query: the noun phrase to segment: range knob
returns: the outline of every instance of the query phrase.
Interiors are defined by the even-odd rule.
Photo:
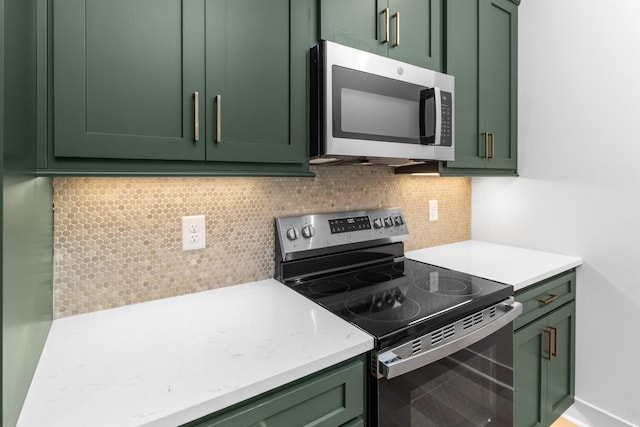
[[[307,225],[302,228],[302,236],[305,238],[310,238],[314,236],[315,234],[315,228],[311,225]]]
[[[299,236],[299,232],[297,228],[293,227],[292,227],[288,229],[286,233],[287,238],[292,241],[297,239]]]
[[[384,220],[384,226],[387,227],[391,227],[393,225],[393,221],[391,217],[385,217]]]
[[[404,224],[402,216],[398,215],[394,217],[394,224],[397,226],[403,225]]]
[[[383,227],[383,223],[381,218],[376,218],[375,220],[374,218],[373,224],[374,228],[379,229]]]

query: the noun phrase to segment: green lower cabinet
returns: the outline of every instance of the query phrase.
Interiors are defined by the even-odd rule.
[[[575,367],[575,300],[516,330],[514,337],[514,392],[515,396],[514,413],[514,425],[520,427],[549,426],[574,402]]]
[[[347,423],[342,425],[341,427],[365,427],[365,423],[363,418],[359,417],[358,418],[351,421]]]
[[[303,426],[326,427],[364,427],[364,385],[365,365],[363,357],[351,361],[310,376],[219,412],[187,424],[183,427],[299,427]]]
[[[308,52],[315,39],[312,35],[312,0],[40,0],[39,6],[49,18],[50,30],[39,29],[39,42],[48,59],[50,69],[39,76],[44,88],[38,95],[50,105],[45,120],[49,135],[38,143],[40,169],[65,172],[82,169],[89,173],[101,170],[140,172],[151,170],[211,172],[251,169],[251,165],[273,164],[274,170],[308,170]],[[268,172],[270,167],[256,167],[261,173]]]
[[[320,39],[327,40],[408,63],[440,71],[442,70],[442,41],[443,21],[442,0],[385,0],[381,1],[371,0],[318,0],[320,33]]]

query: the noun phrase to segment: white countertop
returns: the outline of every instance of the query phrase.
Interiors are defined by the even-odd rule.
[[[466,273],[507,284],[513,285],[515,291],[583,264],[582,258],[521,248],[478,241],[469,240],[461,242],[418,250],[410,251],[405,254],[407,258]]]
[[[18,427],[155,426],[175,426],[198,418],[373,349],[373,338],[273,279],[257,282],[54,320],[18,423]]]

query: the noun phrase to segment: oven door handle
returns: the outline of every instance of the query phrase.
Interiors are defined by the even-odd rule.
[[[522,313],[523,308],[522,304],[516,301],[511,301],[507,304],[501,304],[498,317],[469,333],[437,345],[427,350],[405,357],[400,356],[398,349],[402,346],[391,349],[377,355],[378,377],[389,379],[396,377],[420,368],[457,352],[478,342],[511,323]],[[416,340],[415,340],[409,343],[410,347]]]

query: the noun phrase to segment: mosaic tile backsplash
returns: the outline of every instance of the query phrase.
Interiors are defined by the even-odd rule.
[[[471,235],[471,180],[467,178],[447,178],[394,175],[393,170],[383,166],[314,166],[315,178],[214,177],[118,178],[54,178],[54,317],[57,318],[274,277],[274,217],[312,213],[393,207],[401,206],[411,233],[404,247],[409,250],[469,239]],[[181,240],[181,216],[206,215],[206,249],[183,252]],[[437,199],[439,204],[439,220],[428,222],[428,200]]]

